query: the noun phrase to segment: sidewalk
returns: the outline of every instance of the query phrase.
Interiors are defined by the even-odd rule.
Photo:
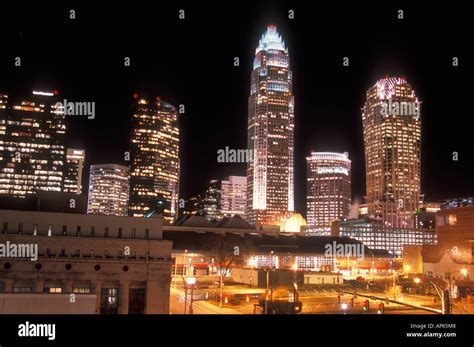
[[[229,307],[221,307],[214,305],[207,301],[202,300],[198,300],[193,302],[193,310],[195,314],[243,314]],[[178,298],[182,295],[184,295],[184,291],[171,287],[170,290],[170,295]],[[189,302],[190,296],[188,292],[188,306]],[[185,305],[182,302],[181,305]]]

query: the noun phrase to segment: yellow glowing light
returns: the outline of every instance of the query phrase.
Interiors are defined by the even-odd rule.
[[[284,228],[283,228],[285,232],[299,233],[301,230],[301,226],[305,226],[306,222],[304,218],[298,213],[293,213],[290,218],[287,219],[284,224]]]
[[[255,267],[256,265],[256,261],[254,257],[253,256],[250,260],[249,258],[248,265],[251,267]]]
[[[411,270],[411,266],[409,265],[405,265],[405,267],[404,267],[406,272],[409,272]]]
[[[298,268],[298,265],[296,263],[292,265],[292,268],[295,272]]]
[[[421,282],[421,279],[419,278],[415,278],[414,281],[417,285],[418,284]]]
[[[465,276],[467,276],[468,272],[467,269],[461,269],[460,272]]]

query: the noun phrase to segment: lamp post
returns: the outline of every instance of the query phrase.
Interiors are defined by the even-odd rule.
[[[296,263],[295,263],[292,265],[292,269],[294,273],[293,279],[294,277],[294,282],[296,282],[296,276],[298,268],[298,264]]]
[[[177,275],[177,256],[175,256],[175,260],[174,273],[174,286],[175,290],[177,286],[177,277],[176,279]]]
[[[272,262],[274,251],[272,251],[270,252],[269,261],[269,266],[267,270],[267,274],[266,278],[267,284],[267,289],[268,291],[270,287],[269,284],[269,271],[271,267],[272,269]]]
[[[194,289],[196,282],[196,278],[191,276],[192,277],[187,277],[186,280],[187,285],[191,287],[191,294],[189,310],[189,314],[193,314],[193,299]]]
[[[182,276],[184,291],[185,291],[184,304],[184,314],[186,314],[187,306],[187,284],[186,280],[184,276]]]
[[[187,275],[186,270],[186,253],[189,251],[186,249],[183,254],[183,271],[182,276],[186,276]]]
[[[438,286],[428,278],[426,278],[429,284],[431,284],[435,289],[437,293],[441,300],[442,306],[442,313],[445,314],[449,314],[451,313],[449,299],[449,295],[446,296],[444,291]],[[415,278],[414,281],[417,285],[421,283],[421,279],[419,278]]]
[[[250,275],[251,276],[248,276],[249,281],[250,285],[250,288],[252,288],[252,284],[253,276],[252,278],[254,268],[255,268],[256,263],[254,255],[249,259],[248,264],[249,265],[251,270]]]
[[[297,275],[298,265],[296,262],[292,265],[293,275],[293,313],[296,314],[296,306],[297,288]]]
[[[393,283],[392,287],[394,300],[398,299],[396,297],[395,284],[396,286],[396,274],[393,262],[393,259],[391,262],[392,267],[393,279]]]

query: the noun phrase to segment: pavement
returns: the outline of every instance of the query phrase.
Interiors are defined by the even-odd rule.
[[[194,300],[193,303],[193,314],[241,314],[241,312],[228,307],[220,307],[209,302],[204,300]],[[184,314],[184,290],[177,288],[170,288],[170,314]],[[190,296],[188,291],[187,305],[186,314],[189,314]]]
[[[356,289],[357,293],[377,297],[384,298],[388,295],[378,288],[374,287],[369,290],[365,287],[361,288],[356,288],[345,285],[339,286],[319,286],[306,288],[302,288],[299,292],[299,298],[303,303],[302,314],[326,314],[330,313],[337,314],[342,314],[341,306],[338,300],[338,295],[343,291],[351,293]],[[217,302],[211,299],[205,300],[205,293],[208,292],[210,297],[215,294],[216,289],[205,287],[194,291],[195,299],[193,302],[193,308],[194,314],[254,314],[254,305],[258,300],[252,299],[248,303],[241,299],[240,305],[232,305],[228,304],[223,307],[219,307]],[[435,297],[429,296],[404,293],[398,300],[408,304],[439,309],[439,302],[435,303]],[[170,292],[170,314],[184,314],[184,289],[178,285],[177,288],[171,287]],[[368,299],[361,295],[355,301],[355,307],[349,307],[346,314],[376,314],[379,303],[385,301],[380,299],[374,300],[370,300],[370,311],[363,311],[363,301]],[[385,314],[409,314],[420,313],[427,314],[430,312],[393,303],[388,304],[390,305],[385,305]],[[260,292],[265,290],[238,285],[225,285],[224,294],[240,294]],[[351,294],[346,293],[341,298],[343,302],[350,304]],[[190,294],[188,291],[186,314],[189,314]]]

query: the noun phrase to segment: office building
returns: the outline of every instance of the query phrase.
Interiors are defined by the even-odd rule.
[[[161,214],[167,222],[172,222],[177,218],[178,208],[179,178],[179,139],[178,114],[175,107],[163,101],[159,98],[152,100],[137,98],[133,106],[131,144],[130,198],[129,215],[136,217],[148,217]]]
[[[413,214],[418,208],[421,199],[420,190],[421,148],[421,103],[416,96],[413,88],[404,78],[392,77],[386,77],[376,82],[366,93],[366,100],[362,110],[362,116],[365,156],[366,182],[366,201],[368,208],[368,213],[371,218],[381,220],[389,227],[400,227],[409,228],[414,227]]]
[[[334,220],[342,220],[348,217],[351,201],[351,162],[347,153],[319,152],[313,152],[307,158],[307,221],[309,226],[330,226]]]
[[[89,184],[88,206],[87,211],[88,214],[97,214],[119,216],[124,216],[128,215],[129,191],[129,168],[124,166],[115,164],[104,164],[102,165],[91,165],[90,169]]]
[[[81,149],[74,149],[68,148],[67,150],[65,167],[64,172],[64,186],[63,190],[64,192],[80,194],[82,193],[82,184],[83,170],[85,158],[85,150]]]
[[[250,95],[248,101],[248,148],[253,154],[253,160],[248,163],[247,172],[247,196],[246,219],[251,223],[257,225],[275,225],[277,221],[288,218],[290,213],[294,210],[294,99],[292,91],[292,74],[290,67],[288,48],[274,25],[270,25],[262,36],[256,49],[251,76]]]
[[[0,92],[0,195],[10,196],[23,198],[38,191],[61,192],[63,188],[63,176],[66,158],[65,135],[66,131],[64,110],[55,104],[59,101],[55,92],[39,91],[33,91],[31,95],[11,99],[9,95]]]

